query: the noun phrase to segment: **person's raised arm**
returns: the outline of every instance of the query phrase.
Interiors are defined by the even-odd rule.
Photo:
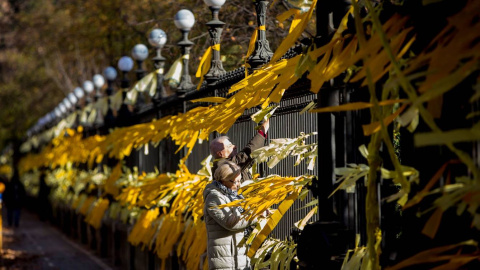
[[[249,165],[253,159],[252,159],[250,155],[253,151],[262,147],[265,145],[265,141],[269,127],[269,119],[267,119],[261,126],[261,127],[258,131],[258,132],[249,142],[232,160],[233,161],[243,168],[247,165]]]
[[[266,121],[261,124],[260,130],[264,135],[265,138],[267,133],[268,132],[269,126],[269,120],[271,119],[267,119]]]

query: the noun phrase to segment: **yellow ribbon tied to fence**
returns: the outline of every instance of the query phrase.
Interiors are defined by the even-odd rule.
[[[269,63],[273,63],[279,60],[294,44],[300,35],[301,35],[308,24],[309,23],[316,5],[317,0],[313,0],[308,11],[304,13],[301,13],[295,10],[290,11],[290,10],[279,16],[280,17],[279,21],[282,21],[291,16],[295,15],[290,27],[289,34],[282,42],[277,49],[271,59]]]
[[[199,90],[203,82],[204,78],[203,78],[210,68],[211,64],[212,52],[212,50],[220,51],[220,44],[216,44],[214,45],[209,47],[205,52],[200,61],[199,66],[196,73],[196,77],[201,79],[197,87],[197,90]]]
[[[255,48],[255,43],[258,37],[258,30],[262,30],[264,31],[266,30],[266,26],[264,25],[260,25],[262,26],[257,27],[252,35],[250,40],[249,45],[246,56],[244,59],[245,61],[245,77],[249,76],[248,75],[248,68],[250,68],[250,66],[247,62],[247,60],[253,52]]]
[[[187,54],[183,56],[174,61],[167,73],[165,74],[164,78],[169,84],[174,86],[175,87],[179,84],[183,67],[183,59],[188,59],[189,55]]]
[[[264,25],[260,25],[262,26],[257,27],[252,35],[250,40],[249,45],[247,52],[247,54],[245,58],[246,60],[253,52],[255,47],[255,43],[258,37],[258,31],[261,30],[266,31],[266,26]]]

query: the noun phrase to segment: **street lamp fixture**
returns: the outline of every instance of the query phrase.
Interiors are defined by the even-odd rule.
[[[257,29],[254,31],[257,31],[257,38],[255,42],[255,47],[253,53],[248,57],[247,61],[252,69],[256,69],[260,66],[268,63],[273,55],[273,53],[270,48],[268,40],[266,38],[266,30],[265,26],[266,18],[266,13],[268,2],[268,0],[256,0],[255,5],[257,17]]]
[[[96,89],[96,90],[100,90],[103,86],[105,84],[105,80],[103,76],[100,74],[95,74],[93,77],[93,83]]]
[[[58,108],[62,114],[66,112],[66,107],[63,102],[59,104],[58,107]]]
[[[131,71],[133,67],[134,63],[131,57],[127,56],[124,56],[119,59],[117,66],[122,73],[122,75],[121,88],[124,89],[128,88],[130,85],[127,75],[127,73]]]
[[[86,95],[86,103],[89,104],[91,103],[91,93],[93,92],[94,88],[93,82],[86,80],[83,84],[82,86],[84,91],[85,91]]]
[[[175,26],[180,29],[182,33],[183,39],[176,44],[181,48],[183,63],[182,74],[180,82],[177,88],[177,93],[180,96],[185,95],[187,91],[195,87],[192,83],[188,68],[189,58],[190,49],[194,43],[188,40],[188,34],[195,22],[195,18],[192,12],[186,9],[182,9],[175,14],[174,20]]]
[[[68,94],[67,97],[70,102],[71,107],[72,107],[77,104],[78,100],[78,99],[73,92],[72,92]]]
[[[84,91],[88,94],[91,94],[92,93],[94,89],[94,85],[92,81],[86,80],[85,82],[84,80],[83,87]]]
[[[67,99],[69,98],[65,98],[59,106],[60,106],[60,110],[61,110],[63,114],[67,114],[72,106],[69,100]]]
[[[80,87],[76,87],[73,92],[75,97],[77,98],[77,104],[76,102],[77,108],[77,109],[79,108],[81,104],[80,103],[82,102],[80,102],[85,95],[85,94],[84,90]]]
[[[206,24],[209,28],[209,32],[211,39],[210,43],[213,51],[209,71],[204,75],[205,81],[206,79],[208,85],[213,85],[222,75],[226,73],[223,66],[220,56],[220,39],[225,23],[219,20],[218,14],[220,9],[226,1],[224,0],[203,0],[209,7],[212,13],[212,20]]]
[[[150,33],[148,39],[149,43],[155,48],[156,52],[156,56],[152,59],[156,70],[157,78],[157,82],[155,95],[153,96],[153,100],[154,104],[158,104],[162,98],[167,96],[165,89],[163,85],[164,74],[164,70],[165,58],[161,54],[161,50],[167,41],[167,36],[165,32],[161,29],[153,29]]]
[[[85,94],[85,93],[81,87],[76,87],[73,92],[76,98],[77,97],[79,99],[83,98]]]
[[[102,97],[101,90],[105,83],[105,81],[104,77],[100,74],[95,74],[93,77],[93,84],[95,88],[96,92],[94,98],[95,103],[98,99]]]
[[[48,130],[49,127],[55,119],[56,118],[54,113],[53,111],[48,113],[47,113],[44,118],[45,120],[45,126]]]
[[[95,88],[96,92],[94,98],[94,102],[96,103],[102,96],[101,92],[100,92],[105,83],[105,80],[103,76],[99,74],[95,74],[93,77],[93,84]],[[94,126],[98,127],[102,125],[103,125],[104,120],[103,119],[103,114],[102,109],[97,107],[96,110],[96,115],[94,123]]]
[[[117,72],[115,68],[110,66],[104,70],[105,79],[106,77],[107,81],[107,87],[106,91],[108,103],[108,109],[106,114],[104,118],[104,125],[107,129],[111,127],[113,127],[115,119],[113,112],[110,106],[111,102],[109,97],[113,94],[113,84],[117,76]]]
[[[144,76],[144,72],[145,72],[142,68],[142,64],[145,59],[147,59],[148,55],[148,48],[143,44],[138,44],[133,47],[132,51],[132,55],[133,59],[137,62],[137,67],[138,69],[136,70],[137,80],[141,80]]]
[[[119,59],[117,66],[122,73],[121,89],[122,87],[122,100],[125,100],[128,88],[130,87],[130,83],[126,74],[131,71],[133,67],[134,63],[131,57],[127,56],[124,56]],[[117,115],[117,122],[116,126],[128,126],[131,124],[132,118],[131,112],[126,104],[122,103]]]
[[[54,110],[55,116],[58,118],[60,118],[62,114],[62,112],[59,107],[58,105]]]
[[[133,59],[137,62],[137,68],[136,73],[137,81],[141,80],[144,76],[145,72],[142,68],[142,64],[145,59],[147,59],[148,55],[148,48],[143,44],[138,44],[133,47],[132,51],[132,55]],[[144,93],[138,93],[136,102],[135,106],[137,109],[141,106],[145,104],[145,100]]]
[[[107,86],[106,93],[109,97],[110,96],[113,94],[113,84],[117,76],[117,72],[115,68],[110,66],[104,70],[104,74],[107,79]]]

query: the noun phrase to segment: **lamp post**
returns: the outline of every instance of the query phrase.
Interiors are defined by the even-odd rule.
[[[266,30],[265,26],[267,5],[268,5],[268,0],[256,0],[255,5],[257,17],[257,38],[255,42],[255,48],[253,52],[247,60],[248,63],[253,70],[264,64],[268,63],[273,55],[273,53],[270,48],[268,40],[266,38]]]
[[[124,89],[128,88],[130,86],[130,82],[128,78],[127,74],[132,70],[134,63],[131,57],[127,56],[124,56],[120,58],[117,65],[118,68],[122,73],[121,88]]]
[[[86,95],[85,94],[84,90],[80,87],[76,87],[73,92],[74,95],[77,99],[76,105],[76,109],[80,109],[81,105],[82,98]]]
[[[145,59],[147,59],[148,55],[148,48],[143,44],[138,44],[133,47],[132,51],[132,55],[133,59],[137,62],[137,68],[136,72],[137,80],[143,79],[145,71],[142,68],[142,64]]]
[[[130,86],[130,82],[127,75],[132,69],[134,64],[133,59],[128,56],[124,56],[119,59],[117,66],[122,73],[121,87],[122,89],[122,100],[125,100],[126,96],[126,91]],[[131,123],[131,112],[126,104],[122,103],[119,110],[117,116],[117,122],[116,126],[129,126]]]
[[[87,105],[91,103],[92,99],[91,98],[91,93],[93,92],[94,88],[94,86],[92,82],[88,80],[87,80],[83,83],[82,87],[86,94],[86,103]]]
[[[137,68],[136,73],[137,81],[141,80],[144,76],[145,72],[142,68],[142,64],[145,59],[147,59],[148,55],[148,48],[143,44],[138,44],[133,47],[132,51],[132,55],[133,59],[137,62]],[[143,93],[138,93],[136,102],[135,106],[137,109],[141,106],[145,104],[145,98]]]
[[[67,108],[64,101],[62,101],[58,106],[59,109],[61,114],[60,115],[66,114],[67,112]]]
[[[188,40],[188,34],[195,22],[194,16],[192,12],[186,9],[182,9],[175,14],[174,21],[176,27],[180,29],[184,38],[176,44],[181,47],[181,51],[183,59],[183,63],[182,74],[180,82],[177,88],[177,93],[180,96],[185,95],[187,91],[195,87],[192,83],[188,68],[189,58],[190,49],[194,43]]]
[[[151,45],[155,48],[156,52],[156,56],[152,59],[156,70],[157,78],[156,92],[152,99],[155,105],[158,105],[161,99],[167,96],[163,83],[164,75],[163,77],[164,70],[165,58],[161,54],[161,50],[166,43],[167,39],[167,35],[163,30],[159,29],[154,29],[150,32],[148,40]]]
[[[88,119],[90,114],[92,113],[92,109],[91,106],[90,105],[92,101],[91,95],[94,89],[93,83],[91,81],[87,80],[83,82],[82,86],[83,90],[85,93],[84,108],[85,108],[80,119],[80,124],[85,127],[91,127],[91,123],[89,123]],[[90,108],[87,108],[87,106],[90,106]]]
[[[64,110],[63,112],[66,118],[69,114],[73,112],[71,111],[72,107],[73,107],[71,102],[69,100],[67,96],[65,99],[64,97],[63,104]]]
[[[55,115],[57,119],[61,117],[62,116],[62,112],[59,107],[58,105],[54,110]]]
[[[105,81],[104,77],[100,74],[95,74],[93,77],[93,84],[95,88],[96,92],[95,93],[94,100],[95,102],[100,98],[102,97],[101,90],[105,83]]]
[[[227,72],[224,70],[222,62],[220,58],[220,52],[219,48],[215,48],[215,45],[220,45],[220,37],[222,33],[225,23],[219,20],[218,14],[220,9],[226,1],[224,0],[203,0],[208,5],[212,13],[212,20],[206,24],[209,28],[209,32],[211,39],[210,43],[212,47],[212,55],[211,59],[210,68],[208,72],[204,75],[205,81],[206,79],[208,85],[213,85],[219,78],[221,76]]]
[[[72,111],[75,111],[77,108],[78,99],[75,95],[74,92],[72,92],[68,94],[67,97],[71,104]]]
[[[54,120],[53,125],[56,125],[61,119],[62,113],[59,107],[59,105],[56,105],[58,106],[54,108],[53,112],[55,116]]]
[[[76,99],[76,101],[75,102],[71,100],[74,105],[75,109],[77,112],[76,117],[75,115],[74,127],[76,127],[79,125],[84,124],[82,123],[81,122],[81,115],[80,111],[82,107],[82,98],[84,97],[85,93],[81,87],[76,87],[71,94],[73,93],[73,95]]]
[[[107,130],[109,129],[107,128],[113,127],[115,119],[113,112],[111,108],[111,102],[110,97],[112,96],[113,92],[113,83],[117,76],[117,72],[115,68],[110,66],[104,70],[104,74],[107,80],[107,89],[106,89],[108,109],[106,114],[104,118],[104,125]]]
[[[95,88],[95,92],[94,101],[97,105],[97,101],[102,97],[101,91],[100,93],[101,89],[105,83],[105,80],[103,76],[99,74],[95,74],[93,77],[93,84]],[[101,108],[97,106],[96,111],[96,115],[94,123],[94,127],[98,128],[99,126],[103,125],[104,122],[103,117],[103,113],[102,108]]]
[[[45,129],[47,130],[53,126],[53,123],[56,117],[54,112],[52,110],[51,112],[47,113],[44,118],[45,120]]]

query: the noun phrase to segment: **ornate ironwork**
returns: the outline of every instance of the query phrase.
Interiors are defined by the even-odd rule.
[[[101,108],[97,108],[96,113],[95,119],[93,125],[96,129],[97,128],[101,127],[104,123],[103,113]],[[101,92],[101,87],[99,87],[95,86],[95,93],[93,101],[94,99],[94,104],[97,104],[97,101],[103,97],[102,93]]]
[[[156,51],[157,52],[156,56],[152,59],[154,63],[154,66],[156,70],[157,82],[156,88],[156,92],[152,99],[154,104],[157,105],[160,103],[161,99],[166,97],[167,95],[165,88],[163,85],[164,75],[163,76],[164,70],[165,59],[161,54],[161,48],[157,48]]]
[[[179,42],[176,44],[181,47],[181,52],[183,56],[183,61],[182,74],[179,85],[178,86],[176,90],[177,90],[177,95],[181,96],[185,95],[188,91],[195,87],[193,83],[191,82],[191,78],[189,74],[189,70],[188,66],[189,62],[189,58],[190,50],[194,43],[192,42],[188,39],[188,35],[189,31],[184,30],[180,30],[182,31],[183,39]]]
[[[218,80],[220,76],[224,75],[226,72],[223,67],[222,62],[220,58],[220,51],[212,50],[212,56],[211,60],[210,69],[204,77],[208,85],[213,85]],[[220,39],[225,23],[219,20],[218,15],[220,7],[209,7],[212,12],[212,20],[206,24],[209,28],[209,32],[211,39],[211,46],[215,45],[220,44]]]
[[[106,129],[113,127],[115,122],[115,117],[111,108],[111,102],[110,97],[112,96],[113,92],[113,85],[114,81],[109,79],[107,79],[107,86],[106,91],[107,97],[107,103],[108,109],[106,114],[104,118],[104,125]]]
[[[145,72],[142,67],[143,61],[141,60],[136,60],[138,69],[135,71],[136,75],[137,81],[141,80],[145,75]],[[145,98],[144,93],[140,92],[137,95],[137,99],[135,105],[135,110],[138,111],[140,107],[144,105],[145,103]]]
[[[132,114],[127,104],[123,103],[118,111],[116,121],[116,126],[119,127],[128,126],[132,124]],[[122,75],[121,86],[122,96],[122,100],[125,100],[127,92],[125,90],[129,88],[130,86],[130,82],[127,76],[128,72],[126,71],[122,71],[123,77]]]
[[[252,69],[256,69],[260,66],[269,62],[273,54],[269,46],[269,43],[266,37],[265,23],[266,19],[266,13],[268,2],[267,0],[256,0],[255,4],[257,16],[257,23],[258,27],[256,31],[257,31],[257,39],[255,43],[255,48],[252,54],[247,60],[248,63]]]

